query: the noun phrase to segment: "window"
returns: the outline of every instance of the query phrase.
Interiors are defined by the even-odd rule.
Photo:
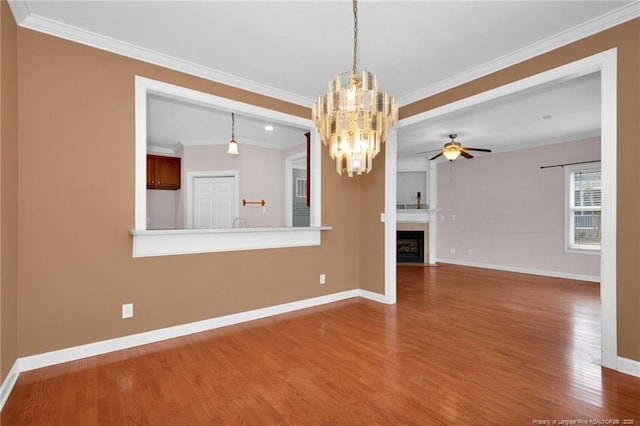
[[[588,251],[599,252],[601,248],[601,172],[599,163],[565,166],[566,186],[566,225],[565,230],[567,251]]]
[[[296,178],[296,197],[299,198],[305,198],[306,200],[307,194],[307,179],[305,178]]]

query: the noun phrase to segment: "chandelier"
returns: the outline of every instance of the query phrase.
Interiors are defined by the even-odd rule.
[[[235,155],[239,154],[238,145],[235,139],[234,131],[235,125],[234,113],[231,113],[232,122],[231,139],[229,143],[227,154],[230,154]]]
[[[357,11],[357,0],[353,0],[354,32],[353,64],[351,71],[337,75],[336,79],[329,83],[329,92],[318,97],[313,106],[313,120],[324,144],[328,146],[330,157],[336,161],[336,170],[341,175],[345,170],[350,178],[355,174],[369,173],[372,169],[372,159],[379,153],[381,144],[386,140],[388,132],[397,120],[398,112],[395,97],[379,90],[376,76],[366,70],[359,73],[357,67],[358,24]]]

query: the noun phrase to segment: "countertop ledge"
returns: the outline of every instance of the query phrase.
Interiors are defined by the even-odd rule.
[[[226,228],[204,229],[178,229],[156,230],[139,230],[131,229],[127,232],[132,236],[153,236],[176,235],[199,235],[218,234],[249,233],[283,232],[295,232],[318,231],[328,231],[334,228],[331,226],[321,226],[317,227],[274,227],[252,228]]]

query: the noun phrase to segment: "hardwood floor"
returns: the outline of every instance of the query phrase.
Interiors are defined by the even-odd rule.
[[[359,298],[38,370],[22,373],[1,414],[1,425],[70,425],[345,424],[419,424],[423,425],[526,424],[555,419],[559,425],[611,419],[623,424],[640,424],[640,379],[600,367],[599,292],[598,284],[449,265],[434,267],[398,266],[398,304],[390,307]]]

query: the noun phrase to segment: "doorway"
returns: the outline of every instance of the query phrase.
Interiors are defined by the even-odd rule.
[[[618,365],[617,346],[616,257],[616,212],[617,134],[616,130],[617,108],[617,52],[615,48],[591,56],[460,100],[410,117],[399,122],[396,127],[405,127],[417,122],[455,111],[555,80],[571,78],[593,72],[599,72],[601,84],[601,157],[602,191],[602,252],[600,261],[601,265],[601,347],[602,353],[601,364],[605,367],[616,369]],[[387,237],[385,241],[385,267],[386,271],[385,294],[395,294],[395,280],[389,279],[389,274],[396,268],[395,258],[387,253],[395,253],[395,241]],[[396,166],[392,163],[386,162],[385,187],[385,207],[389,218],[389,207],[395,202]],[[385,150],[389,160],[396,161],[396,155],[390,147]],[[394,224],[389,224],[390,229],[395,228]],[[438,222],[433,222],[436,231]]]
[[[298,153],[290,155],[285,158],[284,172],[285,178],[284,198],[285,226],[290,227],[309,227],[311,223],[311,210],[307,203],[307,171],[306,167],[307,161],[307,153],[303,151]]]
[[[292,204],[292,227],[308,227],[310,224],[310,209],[307,205],[307,182],[306,169],[294,168],[292,171],[292,187],[291,187],[293,203]]]
[[[187,172],[187,195],[185,200],[187,224],[187,229],[200,229],[231,228],[234,220],[239,216],[239,177],[237,171],[207,171],[203,172]]]
[[[233,207],[236,202],[235,195],[233,189],[235,185],[235,178],[232,176],[219,176],[215,177],[195,177],[193,184],[193,229],[230,228],[234,219]]]

